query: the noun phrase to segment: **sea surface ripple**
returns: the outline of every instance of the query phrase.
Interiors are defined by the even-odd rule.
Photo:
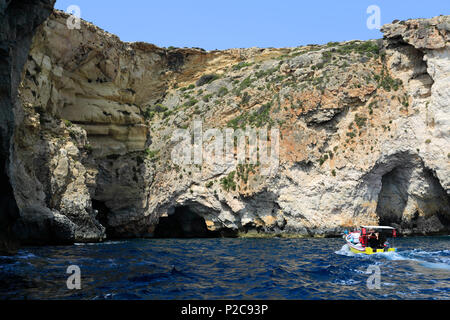
[[[34,247],[23,248],[15,257],[0,256],[0,299],[446,299],[450,299],[450,236],[436,237],[416,237],[396,239],[397,252],[371,255],[350,254],[342,239],[187,239],[143,239],[68,246]],[[69,276],[66,272],[69,265],[78,265],[81,271],[81,290],[68,290],[66,283]],[[378,266],[380,271],[380,288],[369,289],[367,282],[371,275],[369,266]]]

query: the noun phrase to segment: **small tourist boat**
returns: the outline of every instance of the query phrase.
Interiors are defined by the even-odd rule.
[[[370,254],[388,252],[394,252],[397,250],[390,245],[387,238],[394,238],[397,236],[397,232],[395,228],[388,226],[361,226],[360,230],[356,230],[346,234],[344,237],[351,252],[356,253]]]

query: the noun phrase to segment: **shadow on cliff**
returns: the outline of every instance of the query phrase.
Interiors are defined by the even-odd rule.
[[[394,156],[391,160],[387,162],[391,169],[387,169],[385,173],[381,172],[381,188],[379,193],[376,211],[380,225],[391,225],[397,227],[404,232],[411,235],[416,234],[434,234],[447,233],[450,229],[450,198],[442,186],[439,180],[434,172],[426,167],[421,159],[416,155],[406,153],[402,153]]]
[[[7,172],[11,138],[14,128],[14,117],[13,108],[17,98],[17,89],[21,79],[22,70],[26,60],[34,33],[37,27],[47,19],[53,8],[55,0],[14,0],[12,1],[0,1],[0,180],[0,252],[13,253],[18,245],[11,235],[11,225],[19,214],[12,186]]]
[[[378,200],[376,212],[379,218],[380,225],[401,224],[403,213],[406,207],[408,198],[408,189],[410,184],[411,172],[400,167],[396,167],[391,171],[383,175],[381,179],[382,185],[380,192],[378,196]]]
[[[187,206],[182,206],[180,207],[176,207],[174,213],[166,217],[161,217],[155,229],[154,236],[157,238],[210,238],[221,237],[220,232],[208,230],[205,219],[196,213]]]
[[[0,224],[0,254],[9,254],[13,253],[18,249],[19,243],[18,241],[11,231],[11,226],[19,217],[19,210],[14,197],[13,190],[6,172],[6,160],[2,154],[0,157]]]

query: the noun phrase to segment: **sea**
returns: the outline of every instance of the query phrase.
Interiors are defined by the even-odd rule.
[[[166,300],[179,299],[257,299],[356,300],[379,299],[397,300],[426,299],[450,300],[450,236],[396,238],[393,245],[397,248],[396,252],[367,255],[350,253],[342,238],[318,238],[295,239],[274,238],[155,239],[141,239],[63,246],[24,247],[14,256],[0,256],[0,300],[46,299],[131,300],[152,299]]]

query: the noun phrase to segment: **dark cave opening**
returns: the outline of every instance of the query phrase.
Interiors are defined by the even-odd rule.
[[[394,168],[393,170],[382,176],[382,186],[378,198],[376,212],[379,218],[379,224],[384,225],[401,224],[403,212],[406,206],[408,197],[407,192],[410,174],[407,170],[403,170],[400,168]]]
[[[382,186],[378,198],[376,212],[379,218],[379,225],[386,225],[395,226],[407,229],[425,231],[431,233],[442,232],[450,229],[450,198],[436,176],[435,172],[421,165],[421,171],[418,172],[416,167],[409,165],[403,165],[395,168],[382,176]],[[412,212],[410,207],[407,217],[404,216],[406,207],[411,205],[408,199],[414,203],[416,209]],[[434,215],[440,223],[432,222],[428,222]]]
[[[19,210],[16,202],[11,184],[8,176],[6,172],[6,160],[4,156],[0,154],[0,251],[4,250],[7,252],[16,250],[17,244],[11,231],[11,227],[14,222],[20,217]]]
[[[92,208],[97,211],[97,215],[96,218],[99,223],[104,227],[105,227],[105,231],[108,238],[111,236],[111,230],[109,230],[107,217],[110,211],[110,209],[106,206],[105,202],[99,200],[93,199],[92,200]]]
[[[161,217],[155,229],[154,234],[154,238],[212,238],[221,237],[221,232],[208,230],[206,223],[203,217],[202,217],[193,211],[187,206],[179,206],[181,207],[176,207],[174,213],[166,217]]]
[[[431,180],[434,187],[433,197],[436,203],[438,203],[436,212],[436,216],[441,223],[446,229],[446,230],[450,230],[450,195],[445,191],[436,175],[435,171],[431,170],[432,169],[424,168],[424,173],[428,180]]]

